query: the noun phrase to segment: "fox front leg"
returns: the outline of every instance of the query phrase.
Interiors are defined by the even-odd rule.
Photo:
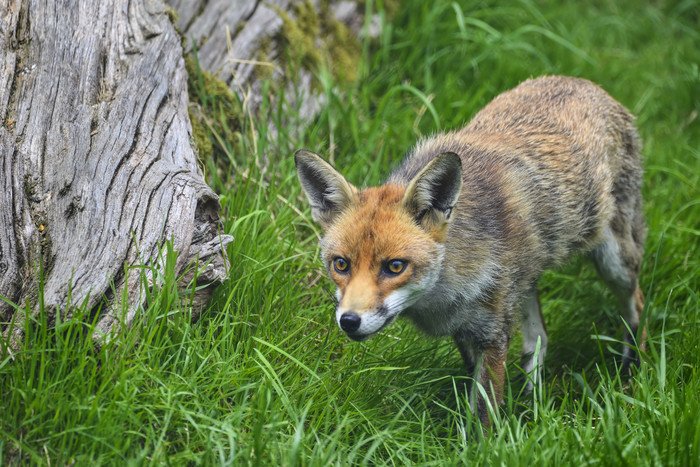
[[[488,428],[491,423],[488,405],[490,405],[495,412],[503,401],[503,396],[505,377],[505,365],[509,340],[506,336],[502,344],[489,345],[484,348],[476,345],[462,333],[457,333],[453,337],[469,373],[473,378],[469,396],[469,400],[472,411],[478,416],[484,426]],[[489,401],[483,397],[484,391]]]

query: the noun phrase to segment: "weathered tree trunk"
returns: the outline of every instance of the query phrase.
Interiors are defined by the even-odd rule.
[[[360,49],[357,39],[364,22],[365,2],[357,0],[211,0],[166,0],[178,14],[177,25],[188,42],[187,53],[196,49],[200,66],[229,85],[232,91],[244,97],[249,111],[257,113],[263,100],[262,92],[264,79],[286,83],[286,104],[301,121],[308,121],[318,113],[325,97],[316,86],[314,73],[318,71],[320,65],[343,69],[346,79],[351,79],[358,65]],[[296,62],[300,56],[307,59],[301,60],[301,67],[290,70],[286,61]],[[371,35],[379,34],[376,27],[367,31]]]
[[[172,25],[161,0],[3,0],[0,4],[0,187],[0,295],[38,314],[37,284],[43,281],[43,303],[51,321],[57,312],[71,314],[70,304],[99,309],[98,330],[107,335],[117,327],[132,324],[143,301],[139,277],[144,269],[124,267],[143,263],[163,266],[158,250],[170,239],[179,255],[176,270],[179,275],[193,261],[199,262],[198,284],[213,284],[195,295],[195,309],[209,298],[212,288],[225,277],[227,268],[224,248],[232,239],[220,231],[218,196],[206,185],[193,150],[181,40]],[[26,315],[0,300],[0,324],[4,338],[15,348],[21,343]],[[124,316],[113,306],[97,307],[101,302],[119,302],[124,290],[128,291],[129,310]]]

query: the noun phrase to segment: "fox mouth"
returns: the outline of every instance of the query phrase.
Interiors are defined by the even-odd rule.
[[[373,334],[366,334],[350,333],[346,333],[347,337],[354,341],[359,342],[369,339]]]
[[[354,341],[359,342],[366,340],[378,333],[391,324],[395,320],[396,316],[394,316],[386,319],[379,328],[368,333],[364,333],[355,331],[356,332],[350,332],[344,331],[347,337]]]

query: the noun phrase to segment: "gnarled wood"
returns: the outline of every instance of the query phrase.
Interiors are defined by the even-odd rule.
[[[115,325],[129,325],[137,315],[142,300],[139,279],[142,269],[124,267],[142,263],[160,264],[159,249],[169,239],[178,253],[177,271],[183,271],[194,260],[200,261],[199,283],[217,284],[225,277],[227,268],[224,246],[233,239],[220,233],[218,196],[207,186],[195,158],[187,107],[187,86],[181,44],[167,14],[167,8],[160,0],[58,0],[52,2],[5,0],[0,8],[0,187],[3,191],[0,206],[0,294],[23,306],[28,302],[33,313],[38,313],[36,291],[43,264],[44,304],[51,319],[57,311],[70,313],[70,303],[95,307],[103,300],[120,300],[121,290],[128,290],[130,308],[126,316],[118,316],[116,307],[102,306],[97,329],[108,335]],[[6,302],[0,302],[0,317],[3,335],[16,347],[23,337],[23,317]],[[196,306],[206,301],[213,286],[196,293]],[[16,325],[7,325],[13,317]]]
[[[223,0],[166,0],[178,14],[177,24],[188,44],[185,52],[191,52],[196,48],[199,63],[202,68],[228,84],[231,89],[245,99],[249,111],[257,113],[263,101],[261,75],[272,81],[287,81],[286,103],[302,121],[310,121],[320,110],[325,96],[314,88],[314,70],[303,68],[294,70],[294,76],[285,76],[284,56],[283,15],[293,20],[297,20],[295,10],[300,7],[312,7],[318,15],[323,9],[319,0]],[[353,36],[358,36],[363,25],[365,6],[358,0],[332,0],[325,3],[330,13],[329,18],[349,28]],[[322,49],[323,37],[314,37],[314,42]],[[368,33],[374,35],[379,33],[375,28]],[[332,63],[337,57],[325,57]],[[270,73],[259,73],[261,68]],[[325,18],[317,18],[322,23]],[[293,61],[299,57],[290,57]]]

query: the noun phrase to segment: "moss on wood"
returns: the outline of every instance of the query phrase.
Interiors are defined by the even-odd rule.
[[[287,76],[292,76],[290,66],[298,61],[304,69],[316,73],[323,67],[328,68],[336,78],[352,82],[357,79],[357,70],[361,54],[360,43],[344,24],[334,17],[328,1],[322,1],[317,12],[310,0],[305,0],[292,7],[292,14],[273,6],[283,21],[282,30],[273,38],[279,50],[279,56],[289,55],[291,64],[283,64]]]
[[[241,128],[244,116],[239,101],[226,83],[199,67],[194,57],[190,55],[185,58],[185,65],[188,76],[188,91],[190,102],[199,103],[202,107],[203,112],[194,112],[192,108],[188,109],[192,127],[193,137],[200,159],[205,160],[214,156],[214,146],[207,126],[227,141],[234,141]],[[203,113],[211,117],[205,122]]]

